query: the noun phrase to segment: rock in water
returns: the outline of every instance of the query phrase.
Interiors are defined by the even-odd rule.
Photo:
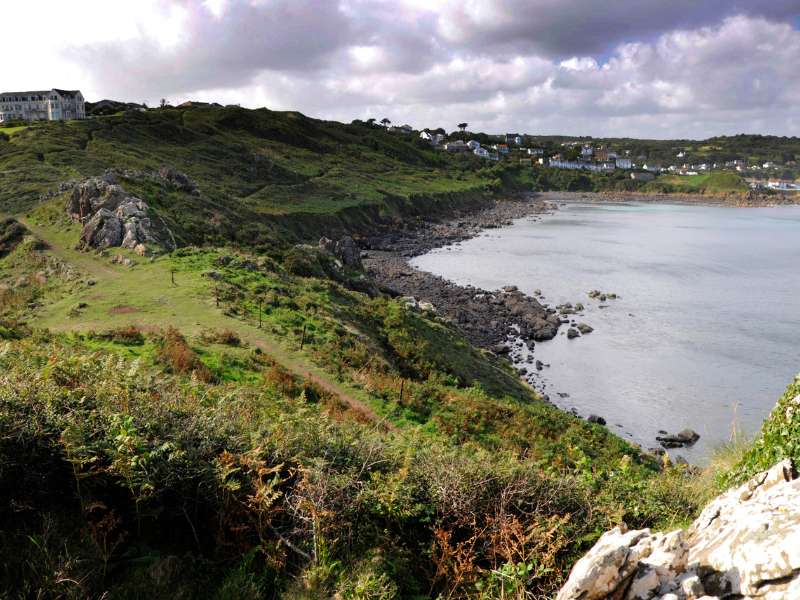
[[[606,420],[602,417],[597,415],[591,414],[587,419],[588,422],[597,424],[602,425],[606,425]]]
[[[580,335],[577,329],[570,327],[567,331],[567,338],[572,339],[580,336]]]
[[[701,436],[693,430],[687,428],[676,434],[669,434],[656,437],[656,440],[660,442],[663,447],[668,448],[675,448],[693,445]]]
[[[585,323],[577,323],[576,327],[580,333],[584,335],[592,332],[593,328],[587,324]]]
[[[735,598],[773,600],[792,600],[800,598],[800,481],[792,463],[788,458],[742,485],[719,496],[707,506],[689,528],[668,533],[653,533],[648,529],[628,531],[624,524],[602,535],[593,548],[575,564],[567,582],[557,595],[558,600],[642,599],[677,600]]]

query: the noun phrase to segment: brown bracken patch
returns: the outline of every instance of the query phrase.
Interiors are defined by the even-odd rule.
[[[119,306],[112,307],[109,311],[110,314],[127,314],[139,312],[142,310],[138,308],[132,306],[124,305],[117,305]]]

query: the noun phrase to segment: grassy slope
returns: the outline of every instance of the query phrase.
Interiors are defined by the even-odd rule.
[[[655,464],[604,428],[591,425],[541,402],[503,363],[475,349],[446,323],[404,309],[394,301],[368,298],[328,279],[296,277],[268,258],[215,249],[186,249],[129,267],[112,264],[107,256],[73,250],[78,228],[64,221],[59,197],[20,219],[46,246],[29,237],[0,262],[0,283],[15,284],[26,277],[19,301],[3,304],[6,317],[19,316],[56,334],[18,340],[0,349],[4,369],[0,384],[0,480],[42,477],[65,499],[58,504],[23,484],[3,493],[34,509],[14,526],[0,513],[6,538],[4,580],[22,581],[28,589],[65,590],[32,574],[60,568],[82,583],[71,592],[78,598],[104,589],[133,590],[136,579],[152,590],[165,583],[151,579],[175,554],[194,557],[184,576],[169,581],[184,590],[201,581],[211,589],[233,585],[234,597],[248,597],[249,590],[285,589],[288,596],[327,597],[365,576],[374,584],[409,594],[436,591],[476,594],[478,586],[495,586],[488,567],[524,563],[534,570],[519,577],[531,590],[548,593],[558,584],[572,560],[603,530],[623,518],[633,524],[665,526],[688,519],[695,505],[686,493],[681,469],[660,476]],[[246,499],[252,482],[232,490],[220,484],[217,470],[229,451],[240,462],[257,456],[271,464],[300,463],[317,484],[339,490],[346,480],[347,500],[313,496],[309,481],[290,483],[276,509],[282,515],[297,514],[288,498],[303,498],[302,519],[318,509],[329,547],[323,552],[309,540],[305,522],[267,514]],[[305,554],[287,553],[271,528],[246,537],[231,552],[204,536],[195,541],[174,499],[183,497],[217,525],[203,525],[224,538],[234,530],[217,529],[223,519],[271,522]],[[207,385],[160,362],[161,330],[171,325],[184,333],[213,380]],[[460,546],[492,526],[503,493],[517,498],[507,517],[508,535],[521,535],[513,554]],[[80,510],[80,503],[111,510],[126,538],[106,551],[94,515]],[[36,512],[49,512],[68,547],[51,547]],[[487,481],[473,507],[449,505],[450,495],[472,488],[477,480]],[[100,334],[133,325],[146,334],[142,343],[131,345]],[[231,332],[243,342],[237,347],[220,346],[202,335],[209,330]],[[80,381],[81,395],[99,400],[75,407],[71,381]],[[121,375],[129,371],[155,378],[145,387]],[[342,452],[356,452],[365,466],[352,469]],[[176,545],[166,547],[153,531],[171,531]],[[113,574],[103,574],[104,551],[116,565]],[[59,567],[47,561],[67,561],[66,550],[81,560]],[[516,518],[534,530],[512,534]],[[361,556],[378,554],[365,575]],[[78,465],[79,496],[68,465]],[[258,328],[258,303],[263,303],[262,328]],[[8,338],[15,329],[9,325],[0,334]],[[91,545],[77,543],[90,532]],[[300,442],[316,431],[322,438]],[[44,463],[33,447],[50,457]],[[218,500],[232,494],[230,506]],[[359,543],[342,542],[354,534]],[[26,380],[37,384],[23,392]]]
[[[580,179],[557,172],[484,164],[435,152],[410,138],[367,127],[320,122],[293,113],[200,108],[117,115],[86,122],[36,125],[0,143],[0,209],[15,213],[32,234],[0,261],[0,337],[23,337],[0,349],[6,375],[0,377],[0,485],[25,472],[53,483],[66,500],[60,505],[27,489],[2,488],[18,504],[34,506],[30,522],[0,511],[10,535],[2,577],[53,593],[59,586],[40,575],[59,568],[74,575],[76,598],[110,588],[123,589],[142,574],[139,564],[161,569],[175,553],[196,562],[173,584],[185,587],[202,572],[209,589],[232,585],[231,597],[253,597],[275,588],[295,597],[327,597],[359,582],[403,594],[497,592],[497,570],[511,569],[514,584],[547,595],[557,586],[574,558],[605,529],[623,519],[633,526],[669,526],[687,520],[703,497],[691,494],[682,468],[659,473],[656,463],[609,432],[543,404],[503,362],[470,346],[449,323],[403,309],[398,303],[357,294],[358,274],[337,271],[324,256],[306,256],[316,277],[300,277],[268,256],[221,249],[226,244],[264,245],[275,238],[310,237],[332,223],[363,229],[392,216],[431,212],[456,202],[480,201],[505,186],[570,187],[624,185],[612,178]],[[150,260],[115,250],[104,255],[75,251],[78,228],[63,216],[64,197],[38,200],[63,180],[101,173],[105,168],[157,169],[166,163],[196,180],[200,194],[183,193],[135,176],[122,181],[163,215],[183,243],[205,243]],[[232,459],[235,473],[250,473],[243,463],[268,465],[287,482],[271,508],[252,502],[263,490],[260,477],[233,485],[218,470]],[[183,498],[201,508],[211,531],[225,539],[244,518],[248,535],[229,547],[185,529],[192,521],[175,502]],[[110,549],[85,505],[98,501],[120,522],[126,537]],[[93,546],[51,547],[37,514],[54,510],[65,540],[90,535]],[[183,333],[189,345],[166,352],[169,326]],[[11,321],[16,317],[54,333],[30,335]],[[209,329],[242,341],[236,348],[214,342]],[[175,548],[147,533],[160,530],[178,533]],[[115,253],[137,261],[133,268],[110,263]],[[73,405],[75,385],[92,403]],[[68,560],[67,551],[81,555],[77,564],[52,564]],[[148,385],[119,375],[140,372]],[[137,343],[125,342],[125,331],[134,332]]]
[[[800,397],[800,374],[788,387],[763,425],[759,434],[750,446],[746,448],[739,462],[724,476],[725,484],[738,483],[759,472],[769,468],[779,461],[790,457],[796,466],[800,465]]]
[[[142,196],[165,217],[183,242],[246,240],[264,239],[285,233],[292,225],[282,215],[335,215],[360,206],[386,207],[393,199],[422,194],[481,192],[496,182],[494,174],[474,168],[481,164],[471,157],[456,158],[436,151],[412,136],[388,133],[382,129],[312,120],[297,113],[233,108],[194,108],[157,110],[104,117],[86,121],[38,124],[0,143],[0,211],[15,213],[31,210],[42,194],[54,191],[60,182],[101,174],[106,168],[159,170],[164,164],[186,173],[198,184],[199,195],[176,192],[137,178],[124,183]]]
[[[655,181],[649,183],[644,187],[644,191],[655,192],[712,194],[742,193],[748,191],[747,183],[735,172],[716,172],[689,176],[669,175],[662,175]]]

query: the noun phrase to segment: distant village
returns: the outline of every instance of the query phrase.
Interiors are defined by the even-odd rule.
[[[551,168],[606,173],[617,170],[630,171],[630,178],[639,181],[651,181],[661,174],[684,176],[695,176],[714,171],[737,171],[752,188],[771,189],[785,191],[800,191],[800,184],[793,177],[789,178],[782,176],[787,168],[795,169],[797,165],[794,160],[784,164],[773,161],[754,163],[739,159],[722,162],[692,162],[685,151],[677,151],[674,162],[665,165],[661,162],[647,160],[644,156],[633,157],[628,149],[612,149],[602,144],[593,144],[582,141],[570,141],[561,143],[558,152],[526,144],[527,136],[516,133],[507,133],[502,141],[484,145],[474,139],[467,139],[469,134],[447,136],[443,130],[432,131],[426,128],[419,133],[419,137],[437,148],[454,153],[471,153],[483,159],[493,161],[517,159],[521,164],[546,166]],[[413,134],[415,130],[409,125],[388,127],[391,133]]]
[[[569,141],[561,143],[558,149],[538,147],[528,143],[529,136],[509,132],[504,136],[484,136],[498,140],[493,143],[482,143],[466,132],[467,123],[459,124],[460,134],[447,135],[444,129],[423,129],[418,136],[435,148],[452,153],[470,153],[487,161],[517,160],[522,164],[546,166],[551,168],[606,173],[618,170],[630,171],[630,178],[639,181],[650,181],[660,174],[691,176],[721,170],[738,172],[751,187],[784,191],[800,191],[800,183],[784,175],[789,168],[794,169],[798,166],[794,160],[783,164],[772,161],[755,163],[740,159],[718,162],[693,162],[687,152],[679,151],[668,165],[649,160],[643,156],[633,156],[630,149],[609,147],[584,141]],[[47,120],[70,120],[87,118],[86,103],[80,90],[53,90],[0,93],[0,127],[13,123]],[[126,104],[103,100],[93,105],[97,111],[112,110],[117,106],[134,107],[139,110],[147,110],[145,105]],[[413,135],[417,132],[409,125],[391,126],[388,118],[379,123],[392,133]],[[185,108],[210,104],[190,101],[177,106]],[[378,126],[374,119],[369,119],[366,124]],[[161,108],[167,104],[162,99]]]

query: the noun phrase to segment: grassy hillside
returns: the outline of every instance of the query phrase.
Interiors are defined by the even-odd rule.
[[[623,519],[634,525],[666,526],[687,521],[698,504],[683,467],[661,471],[658,463],[600,427],[564,413],[541,401],[502,360],[474,348],[447,321],[354,290],[362,280],[309,247],[284,266],[270,257],[208,247],[189,247],[151,260],[118,251],[137,263],[129,267],[112,260],[117,253],[88,253],[74,250],[76,227],[65,222],[58,197],[19,218],[25,234],[0,262],[0,517],[0,586],[21,596],[140,597],[295,598],[496,597],[501,588],[550,595],[577,556],[606,528]]]
[[[690,469],[661,462],[607,431],[545,403],[501,358],[472,346],[452,323],[379,294],[362,272],[346,268],[313,245],[294,245],[324,233],[363,232],[400,220],[488,202],[510,189],[628,189],[625,174],[595,175],[482,162],[471,156],[450,156],[407,136],[364,125],[345,125],[265,110],[198,107],[117,114],[82,122],[36,124],[0,138],[0,290],[0,593],[15,597],[114,598],[441,598],[551,597],[576,559],[605,530],[623,520],[631,526],[669,527],[689,521],[705,498]],[[75,249],[81,227],[66,216],[63,182],[100,174],[109,168],[168,223],[178,239],[178,250],[146,258],[120,247],[92,253]],[[179,187],[151,175],[165,165],[188,175],[194,185]],[[702,189],[720,189],[727,182],[708,179]]]
[[[747,184],[736,172],[715,172],[688,176],[670,175],[662,175],[656,180],[647,184],[642,191],[665,193],[719,194],[738,193],[746,193],[749,189]]]
[[[501,185],[497,173],[471,156],[455,157],[434,149],[414,136],[389,133],[381,128],[325,122],[307,118],[299,113],[229,108],[200,107],[132,112],[83,121],[37,124],[0,140],[0,212],[17,213],[29,210],[45,195],[57,191],[59,183],[101,174],[105,169],[157,171],[165,165],[187,174],[197,186],[196,194],[164,188],[133,173],[123,183],[143,197],[168,220],[184,243],[240,239],[247,242],[293,232],[291,227],[333,215],[345,218],[348,209],[370,206],[375,214],[401,210],[417,195],[425,201],[467,192],[480,195]],[[282,218],[289,215],[300,215],[294,220]]]

